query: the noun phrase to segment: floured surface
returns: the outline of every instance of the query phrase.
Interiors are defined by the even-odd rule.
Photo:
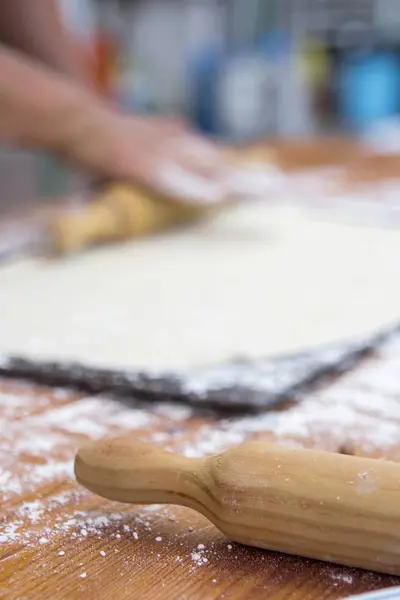
[[[105,398],[80,398],[64,390],[53,390],[0,379],[0,423],[4,424],[0,437],[0,482],[2,499],[0,513],[0,597],[9,600],[17,598],[63,600],[70,598],[169,600],[242,600],[253,599],[334,600],[364,591],[399,585],[398,578],[241,546],[224,537],[205,519],[192,511],[172,506],[137,507],[108,502],[83,489],[73,480],[73,459],[76,449],[87,440],[127,433],[190,456],[205,456],[250,439],[256,439],[400,461],[400,411],[398,397],[400,386],[400,341],[395,339],[382,348],[377,357],[370,359],[329,386],[306,395],[302,402],[283,411],[273,411],[251,417],[216,420],[200,417],[188,409],[172,405],[150,407],[136,403],[131,409]],[[367,474],[359,473],[360,486],[369,486]]]
[[[314,350],[257,359],[227,361],[202,367],[186,368],[182,370],[156,373],[131,369],[105,369],[74,363],[4,357],[0,364],[0,375],[10,379],[23,380],[53,388],[69,388],[87,395],[111,394],[127,402],[141,400],[154,404],[174,401],[199,410],[210,409],[220,414],[247,414],[275,408],[291,397],[318,387],[349,371],[367,358],[372,358],[380,347],[398,333],[399,329],[398,325],[368,336],[358,338],[351,342],[318,346]]]
[[[279,208],[261,203],[235,209],[200,227],[174,234],[99,250],[59,262],[25,260],[4,266],[0,270],[0,311],[3,316],[0,352],[23,354],[37,358],[62,358],[109,366],[131,366],[163,368],[209,363],[238,356],[260,356],[279,351],[293,350],[369,332],[400,317],[400,231],[340,224],[307,217],[294,208]]]

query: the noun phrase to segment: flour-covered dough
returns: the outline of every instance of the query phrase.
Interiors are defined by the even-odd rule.
[[[35,357],[79,360],[98,365],[164,368],[208,363],[239,355],[258,356],[331,341],[370,331],[400,317],[400,231],[324,222],[308,217],[293,208],[276,208],[260,203],[236,208],[197,228],[122,245],[108,247],[61,261],[25,260],[3,266],[0,271],[1,352],[22,354]]]

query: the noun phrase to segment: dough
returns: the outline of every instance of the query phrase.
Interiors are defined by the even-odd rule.
[[[294,208],[280,208],[258,203],[231,209],[214,220],[181,232],[104,248],[61,261],[21,260],[0,268],[1,353],[16,353],[38,358],[78,360],[101,366],[169,368],[210,363],[237,356],[261,356],[280,351],[289,351],[365,333],[400,318],[400,231],[325,222],[307,216]]]

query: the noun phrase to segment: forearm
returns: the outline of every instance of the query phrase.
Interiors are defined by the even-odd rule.
[[[79,81],[89,84],[88,74],[77,51],[69,32],[64,26],[61,19],[57,0],[13,0],[9,2],[0,2],[0,42],[41,61],[52,68]]]
[[[27,147],[33,147],[46,149],[89,168],[96,170],[107,160],[107,137],[106,132],[110,127],[109,122],[114,117],[106,106],[93,94],[83,86],[76,85],[49,69],[19,53],[0,46],[0,141],[12,143]]]

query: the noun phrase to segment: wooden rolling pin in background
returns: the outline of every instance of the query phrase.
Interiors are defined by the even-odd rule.
[[[312,450],[299,450],[272,444],[248,443],[212,457],[193,459],[166,452],[156,446],[128,438],[91,443],[82,448],[75,458],[75,472],[78,482],[93,492],[110,500],[138,504],[166,503],[187,506],[203,514],[233,541],[248,545],[396,575],[400,575],[400,464]]]
[[[78,251],[92,245],[149,235],[171,227],[197,220],[209,214],[210,209],[203,206],[193,206],[180,204],[159,197],[155,194],[136,188],[120,185],[113,185],[88,204],[75,210],[63,212],[52,219],[47,229],[47,235],[50,239],[50,252],[56,254],[64,254]]]
[[[199,203],[195,205],[185,204],[175,198],[160,195],[148,189],[123,185],[113,185],[88,204],[74,211],[67,211],[52,219],[47,229],[47,236],[50,240],[50,251],[55,254],[63,254],[77,251],[96,244],[140,237],[209,217],[222,210],[229,204],[253,195],[251,189],[255,179],[260,185],[260,173],[263,180],[261,189],[268,189],[268,170],[274,163],[272,154],[264,147],[261,154],[260,148],[237,151],[232,149],[231,158],[232,164],[235,168],[233,172],[244,178],[241,182],[245,189],[238,189],[239,199],[232,189],[232,197],[217,204]],[[262,173],[265,164],[266,174]],[[250,183],[247,189],[246,182]]]

